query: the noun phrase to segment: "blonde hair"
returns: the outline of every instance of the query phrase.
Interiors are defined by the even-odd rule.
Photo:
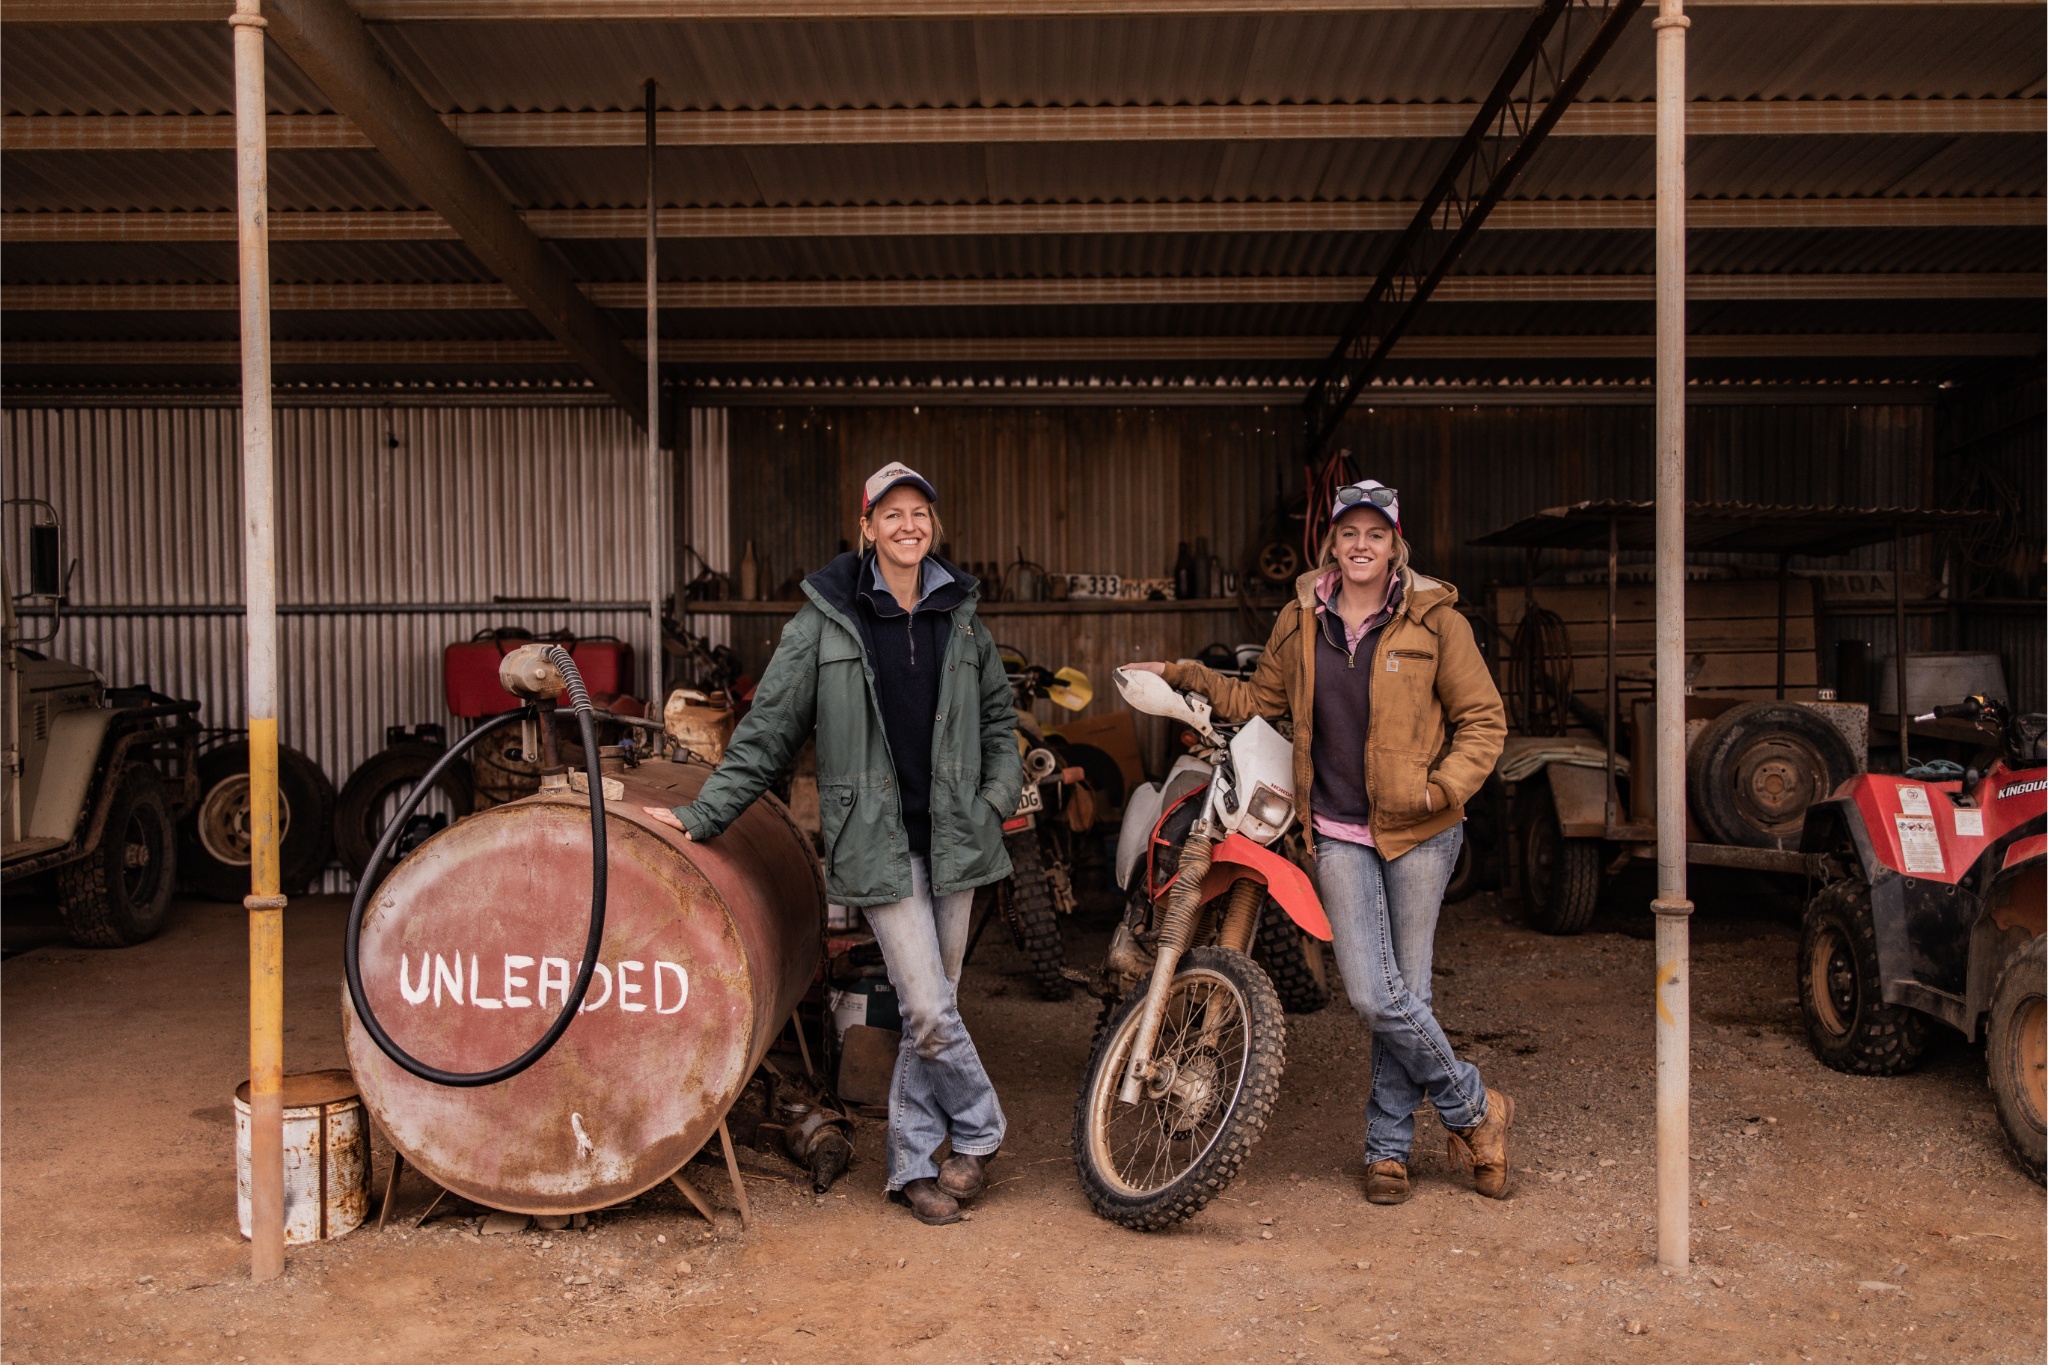
[[[1393,535],[1394,547],[1391,566],[1391,571],[1397,576],[1409,567],[1411,555],[1410,547],[1399,527],[1388,520]],[[1336,564],[1335,537],[1341,517],[1332,521],[1323,538],[1316,567],[1320,570]]]
[[[945,539],[942,523],[935,503],[927,499],[932,534],[926,551],[927,555],[935,553],[938,547]],[[875,541],[866,533],[865,524],[870,518],[864,513],[857,518],[854,538],[859,550],[865,552]]]

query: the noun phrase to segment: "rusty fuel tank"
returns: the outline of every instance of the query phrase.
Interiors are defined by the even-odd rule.
[[[447,1189],[490,1208],[537,1214],[590,1211],[642,1192],[680,1168],[706,1142],[813,980],[820,957],[825,895],[821,869],[807,839],[772,795],[760,799],[722,836],[699,844],[647,818],[640,807],[683,805],[701,788],[711,769],[656,760],[626,769],[605,763],[609,881],[603,949],[585,1003],[554,1049],[521,1075],[484,1088],[446,1088],[411,1076],[382,1055],[342,991],[347,1052],[364,1102],[404,1158]],[[501,1064],[535,1043],[562,1007],[580,965],[590,897],[590,815],[587,795],[563,788],[483,811],[434,836],[390,872],[364,917],[359,961],[370,1006],[395,1042],[433,1067],[472,1072]]]

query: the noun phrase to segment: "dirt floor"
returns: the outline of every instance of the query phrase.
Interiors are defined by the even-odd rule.
[[[969,970],[962,1001],[1011,1118],[1010,1140],[971,1222],[929,1230],[881,1199],[881,1124],[863,1124],[854,1171],[824,1198],[772,1177],[750,1183],[756,1226],[744,1236],[713,1171],[698,1180],[723,1207],[712,1231],[666,1187],[580,1231],[479,1236],[471,1209],[414,1230],[364,1231],[292,1253],[282,1282],[252,1288],[235,1222],[230,1098],[245,1057],[244,935],[238,909],[182,902],[159,940],[124,952],[77,951],[14,901],[5,943],[0,1158],[0,1352],[8,1362],[517,1360],[816,1362],[1544,1361],[2042,1361],[2044,1350],[2044,1193],[2009,1164],[1987,1097],[1981,1049],[1953,1041],[1905,1079],[1852,1079],[1821,1068],[1805,1049],[1793,994],[1793,931],[1741,885],[1696,888],[1694,1081],[1695,1268],[1669,1276],[1652,1259],[1651,955],[1646,926],[1611,916],[1579,939],[1547,939],[1510,922],[1490,895],[1448,909],[1439,942],[1438,1007],[1456,1042],[1519,1101],[1514,1197],[1489,1204],[1449,1169],[1432,1120],[1418,1135],[1416,1198],[1397,1209],[1368,1206],[1359,1191],[1367,1038],[1342,1005],[1291,1022],[1284,1094],[1273,1126],[1229,1196],[1169,1235],[1127,1233],[1095,1218],[1079,1193],[1068,1150],[1072,1102],[1096,1010],[1090,999],[1048,1005],[1031,997],[1020,957],[992,931]],[[288,1063],[293,1071],[339,1066],[340,901],[298,902],[289,916]],[[1081,925],[1069,946],[1078,961],[1104,941]],[[427,1200],[423,1181],[398,1201],[415,1213]]]

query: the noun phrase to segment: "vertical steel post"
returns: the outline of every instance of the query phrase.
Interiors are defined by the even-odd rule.
[[[1685,35],[1689,25],[1680,0],[1661,0],[1656,32],[1656,358],[1655,659],[1658,892],[1654,903],[1658,1261],[1667,1268],[1684,1268],[1689,1261],[1689,914],[1686,859],[1687,808],[1685,764],[1685,580],[1684,575],[1686,322]]]
[[[1605,716],[1606,778],[1604,804],[1604,819],[1610,833],[1618,819],[1616,768],[1618,733],[1617,624],[1618,606],[1618,518],[1610,516],[1608,520],[1606,619],[1606,655]]]
[[[282,1096],[282,913],[278,818],[277,647],[267,208],[267,163],[264,29],[259,0],[237,0],[232,16],[235,94],[242,385],[244,551],[250,771],[251,894],[244,900],[249,916],[252,1279],[261,1283],[279,1276],[284,1268],[284,1192]]]
[[[1911,712],[1907,691],[1907,644],[1903,586],[1904,562],[1904,539],[1902,525],[1895,523],[1893,539],[1894,612],[1895,644],[1894,652],[1896,699],[1895,705],[1899,751],[1899,773],[1903,776],[1909,765],[1909,727]]]
[[[646,436],[646,557],[650,614],[650,640],[648,716],[659,719],[663,705],[662,561],[661,528],[665,524],[661,472],[659,349],[657,151],[656,81],[650,77],[645,83],[646,212],[645,239],[646,298],[645,303],[647,419]]]
[[[1785,699],[1787,682],[1789,555],[1782,553],[1778,556],[1777,601],[1776,673],[1775,698],[1781,701]]]

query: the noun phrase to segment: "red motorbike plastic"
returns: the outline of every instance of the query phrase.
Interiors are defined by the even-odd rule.
[[[1218,844],[1212,852],[1212,865],[1202,887],[1203,902],[1227,893],[1231,885],[1242,878],[1246,869],[1256,872],[1274,898],[1302,930],[1327,943],[1333,935],[1326,914],[1309,877],[1291,860],[1234,832]]]

